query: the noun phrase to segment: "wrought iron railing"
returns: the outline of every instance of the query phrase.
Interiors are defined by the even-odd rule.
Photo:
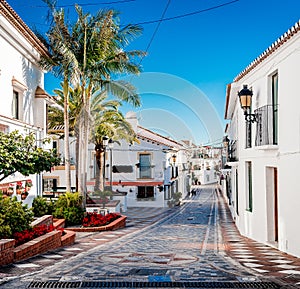
[[[277,143],[277,106],[270,105],[266,105],[264,106],[259,108],[254,111],[257,121],[257,125],[255,143],[256,146],[271,145],[276,145]]]
[[[228,151],[228,161],[231,162],[238,161],[238,153],[237,144],[238,144],[237,140],[232,140],[229,142]]]

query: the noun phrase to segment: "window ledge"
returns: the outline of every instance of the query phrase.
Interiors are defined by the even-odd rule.
[[[264,145],[260,146],[255,146],[255,149],[260,150],[278,150],[279,148],[279,146],[277,145]]]

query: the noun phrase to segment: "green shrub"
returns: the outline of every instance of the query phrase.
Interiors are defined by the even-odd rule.
[[[27,205],[23,205],[22,203],[18,201],[16,197],[8,197],[4,198],[0,194],[0,238],[12,238],[13,234],[30,228],[30,225],[33,220],[33,213],[31,209],[29,209]]]
[[[66,221],[66,225],[80,225],[84,216],[84,211],[82,207],[82,196],[77,193],[73,193],[67,192],[66,194],[60,195],[58,199],[55,204],[55,209],[53,213],[53,216],[57,218],[64,218]]]
[[[44,215],[52,215],[54,210],[55,203],[51,200],[49,201],[46,199],[40,196],[38,196],[34,198],[32,205],[32,209],[35,217],[40,217]]]

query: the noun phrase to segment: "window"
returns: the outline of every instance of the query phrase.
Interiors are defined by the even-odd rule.
[[[57,179],[55,178],[51,178],[47,179],[43,179],[43,192],[49,192],[56,191],[57,189]]]
[[[238,184],[238,171],[236,168],[235,173],[235,199],[236,205],[235,203],[236,214],[239,215],[239,199]]]
[[[17,91],[13,91],[12,109],[12,117],[16,119],[20,119],[20,103],[19,105],[20,101],[19,94]]]
[[[251,212],[252,212],[252,178],[252,163],[250,162],[246,162],[246,172],[247,176],[246,181],[247,179],[246,186],[247,184],[246,193],[247,193],[246,200],[246,209]]]
[[[112,170],[113,173],[132,173],[133,171],[133,167],[129,165],[113,165]]]
[[[140,154],[139,157],[139,168],[140,178],[150,178],[152,177],[151,172],[151,155],[149,154]]]
[[[273,144],[278,144],[278,73],[277,73],[273,75],[272,76],[272,107],[273,125]]]
[[[140,186],[139,185],[138,190],[137,198],[153,198],[154,196],[154,187],[152,186]]]
[[[23,120],[23,96],[24,92],[28,89],[26,85],[21,82],[13,77],[12,80],[12,88],[13,92],[12,96],[12,100],[11,105],[12,103],[11,109],[12,117],[16,119]]]

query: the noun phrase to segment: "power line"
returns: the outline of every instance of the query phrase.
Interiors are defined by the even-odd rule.
[[[117,1],[102,2],[86,3],[76,3],[80,6],[95,6],[103,4],[103,5],[118,4],[123,3],[134,2],[137,0],[121,0]],[[55,6],[61,8],[68,7],[72,7],[76,4],[66,4],[64,5],[57,5]],[[46,5],[37,5],[35,6],[30,6],[32,7],[36,7],[40,8],[49,7]]]
[[[167,4],[157,25],[155,29],[147,46],[145,51],[146,53],[148,52],[153,41],[155,36],[156,35],[161,24],[165,15],[170,4],[171,0],[168,0]],[[141,63],[143,60],[145,56],[144,55],[141,59],[139,64],[141,64]]]
[[[234,0],[232,1],[215,6],[208,8],[192,12],[184,14],[171,17],[161,19],[157,20],[152,20],[136,23],[134,24],[138,25],[142,25],[151,24],[159,22],[159,23],[172,20],[186,17],[191,16],[205,12],[212,10],[214,10],[225,6],[230,5],[234,3],[240,1],[238,0]]]

